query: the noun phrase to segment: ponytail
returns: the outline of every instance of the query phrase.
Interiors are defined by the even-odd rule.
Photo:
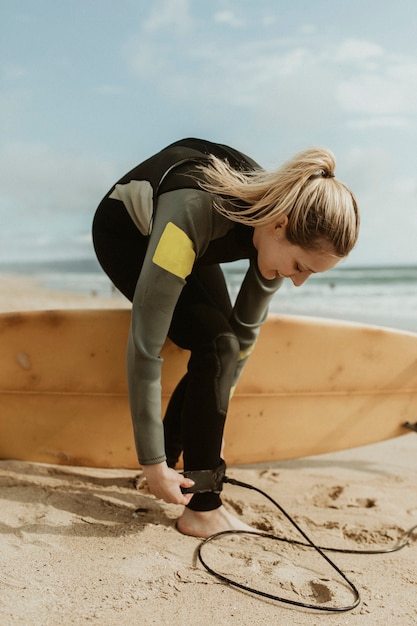
[[[298,154],[275,171],[269,172],[262,169],[246,172],[239,172],[230,167],[228,163],[212,156],[208,165],[199,166],[204,175],[204,182],[200,183],[203,189],[216,195],[214,207],[228,219],[251,226],[266,226],[278,223],[284,216],[288,217],[287,237],[290,242],[307,249],[319,248],[324,242],[332,244],[336,255],[342,257],[347,256],[356,243],[359,229],[359,211],[354,195],[344,184],[334,178],[335,158],[331,151],[321,148],[311,148]]]

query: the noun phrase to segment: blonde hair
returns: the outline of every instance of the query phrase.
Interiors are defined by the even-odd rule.
[[[357,242],[360,218],[356,200],[352,192],[342,183],[334,178],[335,160],[334,155],[329,150],[321,148],[310,148],[298,154],[275,171],[269,172],[262,169],[257,169],[245,172],[235,170],[226,162],[211,155],[208,165],[201,165],[204,181],[199,183],[202,188],[216,195],[214,206],[221,214],[234,221],[244,224],[254,226],[278,224],[284,216],[289,217],[286,232],[289,242],[307,249],[317,249],[329,243],[338,257],[346,257]]]

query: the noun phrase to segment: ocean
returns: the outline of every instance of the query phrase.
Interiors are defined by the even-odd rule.
[[[313,275],[300,287],[296,288],[288,278],[274,297],[269,311],[275,313],[322,317],[386,326],[403,330],[417,332],[417,266],[344,267],[342,264],[324,274]],[[122,297],[115,290],[95,259],[88,259],[0,264],[0,272],[36,277],[42,286],[52,290],[104,296]],[[238,262],[223,266],[231,296],[235,297],[247,266],[245,262]]]

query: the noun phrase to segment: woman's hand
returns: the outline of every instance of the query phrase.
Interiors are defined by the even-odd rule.
[[[180,487],[190,487],[194,485],[193,481],[185,477],[167,466],[166,462],[142,466],[143,473],[148,485],[149,491],[156,497],[163,500],[168,503],[187,505],[194,494],[182,494]]]

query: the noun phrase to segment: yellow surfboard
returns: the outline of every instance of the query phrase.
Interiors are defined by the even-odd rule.
[[[230,406],[225,433],[225,461],[230,465],[273,461],[323,453],[364,445],[409,433],[403,424],[417,421],[417,334],[345,322],[287,316],[270,316],[263,327],[256,347],[245,369]],[[130,315],[128,310],[59,310],[23,313],[5,313],[0,316],[0,458],[74,465],[122,468],[138,468],[128,404],[125,364],[125,351]],[[163,407],[185,370],[188,354],[168,341],[163,350]]]

